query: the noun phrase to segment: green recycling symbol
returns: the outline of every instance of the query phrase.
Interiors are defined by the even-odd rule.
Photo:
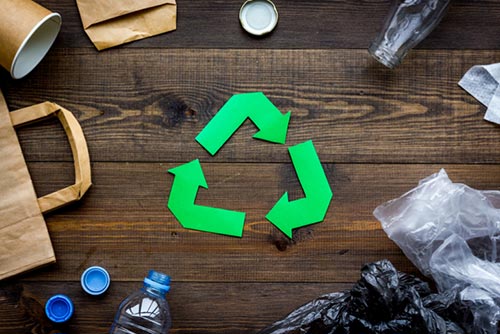
[[[312,141],[310,140],[288,148],[289,153],[298,178],[305,194],[304,198],[290,201],[287,192],[282,196],[265,217],[291,239],[293,229],[323,221],[333,195],[331,189]],[[248,118],[256,125],[259,131],[252,137],[274,143],[285,144],[291,112],[283,114],[262,92],[235,94],[226,103],[199,134],[196,138],[197,142],[213,156]],[[246,213],[199,205],[195,204],[199,187],[209,189],[200,163],[197,159],[169,170],[174,179],[168,202],[168,207],[183,227],[189,229],[232,236],[242,237]]]

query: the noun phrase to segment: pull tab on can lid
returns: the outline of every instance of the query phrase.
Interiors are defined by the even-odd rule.
[[[249,33],[258,36],[264,35],[274,30],[278,22],[278,12],[273,2],[269,0],[247,0],[242,6],[240,10],[239,16],[242,27]]]

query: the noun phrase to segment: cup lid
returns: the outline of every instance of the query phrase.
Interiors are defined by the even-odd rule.
[[[264,35],[274,30],[278,22],[278,12],[273,2],[269,0],[247,0],[242,6],[240,10],[239,16],[242,27],[249,33],[258,36]]]
[[[81,277],[81,284],[84,291],[91,295],[100,295],[104,293],[108,288],[110,284],[110,277],[108,272],[103,268],[99,266],[94,266],[86,269],[83,273]]]
[[[53,296],[46,302],[45,309],[46,314],[49,319],[53,322],[57,323],[61,323],[65,322],[70,319],[74,311],[74,307],[72,302],[70,298],[65,295],[59,294]]]

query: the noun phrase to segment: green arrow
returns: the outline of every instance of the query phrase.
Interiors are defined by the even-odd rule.
[[[276,143],[285,144],[287,132],[291,113],[283,115],[263,93],[259,92],[251,93],[237,94],[231,97],[207,125],[198,135],[196,139],[211,155],[215,155],[226,142],[248,118],[260,129],[253,137],[254,138]]]
[[[312,141],[307,141],[289,148],[290,156],[299,180],[304,191],[305,197],[294,201],[289,201],[288,196],[288,192],[284,194],[267,215],[266,218],[291,239],[293,229],[323,221],[333,195],[320,161],[316,152]]]
[[[194,205],[199,187],[208,188],[199,160],[197,159],[175,168],[169,170],[169,172],[175,175],[168,202],[168,207],[184,228],[233,236],[241,237],[243,232],[245,216],[245,213],[204,206]]]

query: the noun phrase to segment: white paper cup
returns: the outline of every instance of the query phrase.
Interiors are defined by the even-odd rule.
[[[0,65],[9,71],[14,80],[22,78],[32,71],[40,62],[45,56],[54,42],[60,30],[62,20],[60,14],[52,12],[30,0],[1,0],[0,5]]]

